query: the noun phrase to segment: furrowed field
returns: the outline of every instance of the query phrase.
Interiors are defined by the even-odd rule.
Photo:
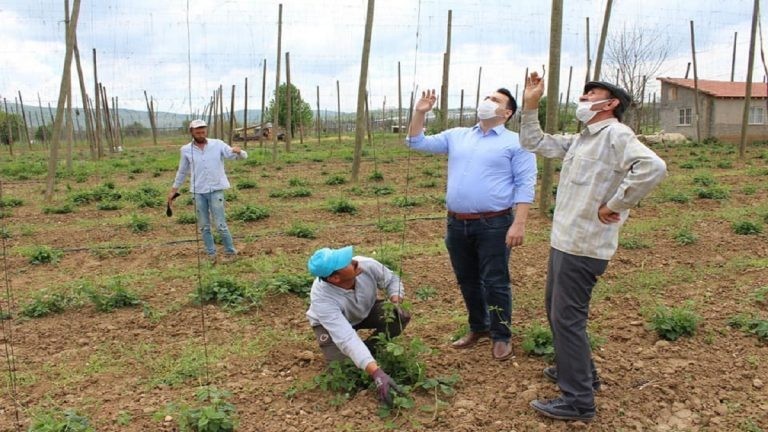
[[[590,333],[604,388],[597,394],[598,416],[591,425],[569,425],[540,418],[527,406],[531,399],[556,396],[557,388],[542,377],[548,354],[543,298],[550,223],[535,207],[527,225],[525,244],[513,251],[510,268],[514,295],[513,319],[515,358],[506,362],[492,361],[489,343],[465,352],[447,346],[465,330],[465,311],[443,243],[444,225],[445,157],[409,152],[395,135],[379,135],[366,143],[359,183],[349,182],[353,144],[348,138],[339,146],[335,137],[297,143],[272,162],[271,144],[248,143],[249,159],[226,162],[232,187],[227,194],[227,212],[240,259],[212,266],[199,255],[192,202],[185,188],[170,219],[165,216],[165,197],[174,177],[183,136],[163,141],[161,147],[150,147],[146,140],[126,144],[125,151],[94,163],[78,156],[71,173],[62,164],[53,201],[44,201],[47,153],[40,149],[10,157],[5,147],[0,158],[3,259],[2,320],[5,352],[1,374],[0,431],[15,431],[17,409],[23,430],[39,420],[55,423],[64,410],[73,409],[99,431],[171,431],[201,403],[237,422],[240,431],[376,431],[380,430],[491,431],[563,431],[574,427],[594,431],[768,431],[768,144],[753,144],[742,162],[734,145],[720,143],[659,146],[653,148],[668,162],[670,177],[633,212],[622,234],[619,251],[593,294]],[[373,256],[402,273],[414,318],[404,335],[386,348],[392,361],[413,372],[410,397],[390,412],[380,412],[372,390],[358,391],[337,373],[327,373],[304,314],[310,282],[305,260],[318,247],[351,245],[357,254]],[[219,403],[196,401],[197,389],[207,383],[232,394]]]

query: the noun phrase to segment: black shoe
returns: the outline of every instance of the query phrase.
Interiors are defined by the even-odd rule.
[[[541,414],[547,417],[560,420],[576,420],[588,422],[594,419],[596,412],[596,407],[582,409],[576,408],[559,398],[550,400],[533,400],[529,405]]]
[[[544,369],[543,374],[547,379],[554,383],[557,383],[557,371],[556,367],[552,366]],[[600,390],[601,386],[601,381],[595,370],[593,373],[592,389],[596,391]]]

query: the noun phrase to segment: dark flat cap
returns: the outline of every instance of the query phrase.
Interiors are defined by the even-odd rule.
[[[632,104],[632,98],[625,90],[613,84],[602,81],[589,81],[584,88],[584,94],[595,88],[601,88],[609,91],[613,97],[620,101],[620,105],[614,109],[614,114],[620,121],[624,112]]]

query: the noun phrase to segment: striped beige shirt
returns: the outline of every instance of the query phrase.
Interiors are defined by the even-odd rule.
[[[526,149],[547,158],[563,158],[551,235],[551,247],[570,254],[608,260],[613,256],[617,248],[620,227],[627,219],[630,208],[634,206],[666,177],[666,163],[651,150],[639,142],[631,129],[614,118],[588,125],[580,134],[566,135],[552,135],[543,133],[539,124],[536,109],[522,112],[520,143]],[[602,224],[598,218],[598,210],[602,204],[621,215],[621,222],[612,224]]]

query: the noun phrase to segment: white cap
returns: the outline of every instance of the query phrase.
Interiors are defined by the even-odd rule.
[[[268,124],[267,122],[265,126],[266,128],[270,128],[272,127],[272,123],[268,122]]]
[[[207,127],[207,125],[205,121],[203,120],[201,120],[197,119],[199,120],[194,120],[190,122],[189,127],[189,129],[194,129],[198,128]]]

